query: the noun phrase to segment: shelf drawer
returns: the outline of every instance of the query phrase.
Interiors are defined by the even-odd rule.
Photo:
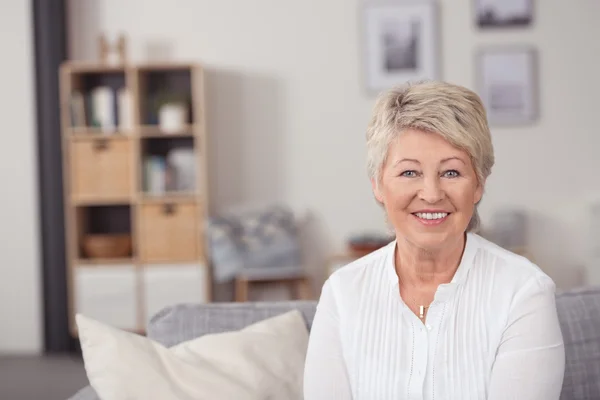
[[[195,304],[202,303],[206,303],[208,300],[206,267],[201,264],[157,264],[143,266],[143,282],[144,290],[143,292],[145,320],[147,322],[157,313],[166,307],[183,303],[190,303]]]
[[[176,262],[197,260],[200,255],[199,218],[197,205],[193,203],[179,203],[149,204],[142,204],[140,215],[140,257],[143,262]]]
[[[120,266],[112,265],[98,266],[78,266],[74,268],[74,311],[120,329],[129,330],[139,330],[138,322],[137,291],[137,280],[135,267],[131,265],[124,265]]]
[[[71,146],[71,168],[72,196],[75,201],[89,201],[120,198],[128,198],[134,191],[132,156],[132,143],[129,139],[99,138],[97,139],[72,141]]]

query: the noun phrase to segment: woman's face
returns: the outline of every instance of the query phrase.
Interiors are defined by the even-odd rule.
[[[383,204],[398,239],[402,239],[424,250],[436,251],[453,244],[464,234],[473,214],[475,205],[481,200],[484,186],[479,184],[476,174],[468,154],[445,141],[440,135],[410,129],[403,132],[389,147],[387,160],[381,172],[379,185],[372,181],[375,197]]]

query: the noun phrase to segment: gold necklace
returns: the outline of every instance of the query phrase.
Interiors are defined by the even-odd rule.
[[[420,305],[419,308],[419,317],[422,321],[424,318],[424,310],[426,310],[430,307],[429,306],[425,307],[422,305]]]
[[[418,316],[422,321],[424,318],[426,310],[428,310],[429,306],[425,306],[424,304],[419,304],[416,300],[414,296],[412,296],[412,300],[414,305],[418,306],[419,310],[419,314]],[[401,281],[399,274],[398,276],[399,284],[402,285],[402,279]]]

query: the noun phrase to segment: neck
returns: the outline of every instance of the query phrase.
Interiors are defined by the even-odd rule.
[[[458,239],[450,243],[442,248],[433,250],[419,247],[404,238],[397,237],[396,257],[395,258],[396,263],[395,270],[401,281],[417,284],[432,284],[437,285],[450,282],[458,267],[462,256],[466,241],[465,235],[461,235]]]

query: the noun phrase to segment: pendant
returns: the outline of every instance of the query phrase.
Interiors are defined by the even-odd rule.
[[[421,305],[419,307],[419,315],[420,319],[423,319],[424,317],[424,307],[425,306]]]

